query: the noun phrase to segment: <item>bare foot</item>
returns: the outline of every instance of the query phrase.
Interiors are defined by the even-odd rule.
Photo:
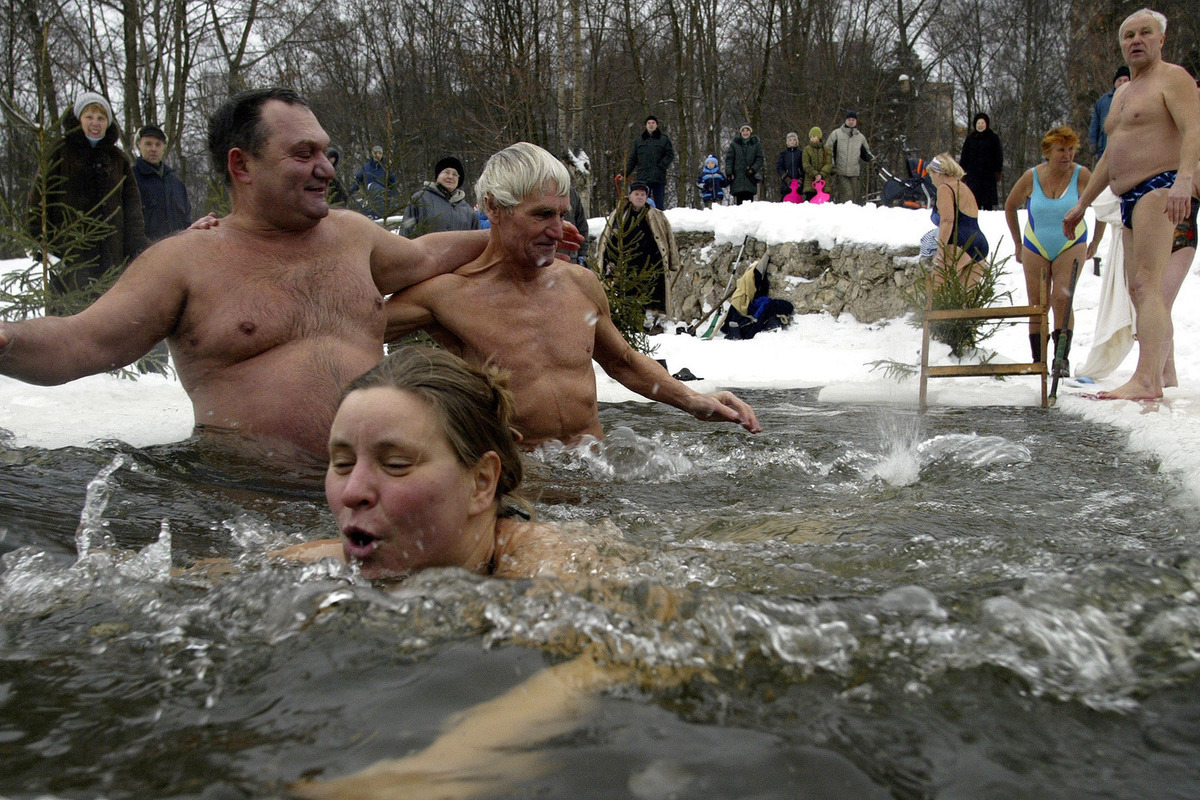
[[[1163,396],[1161,388],[1150,386],[1131,380],[1112,391],[1103,391],[1098,393],[1097,398],[1104,400],[1114,400],[1118,399],[1133,400],[1152,400],[1159,399]]]

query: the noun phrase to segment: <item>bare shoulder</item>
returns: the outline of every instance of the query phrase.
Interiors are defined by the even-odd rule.
[[[621,569],[636,561],[638,549],[628,544],[618,528],[607,520],[599,524],[527,522],[501,518],[497,523],[497,577],[524,578],[543,576],[562,578],[617,577]]]

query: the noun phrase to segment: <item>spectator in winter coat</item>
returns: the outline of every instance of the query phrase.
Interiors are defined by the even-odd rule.
[[[847,111],[843,125],[832,132],[824,143],[832,151],[834,179],[831,193],[835,202],[852,202],[862,205],[864,188],[862,177],[861,164],[873,160],[867,141],[857,126],[858,119],[856,111]]]
[[[46,180],[36,180],[30,199],[30,233],[48,252],[64,259],[51,270],[46,313],[58,315],[76,313],[89,305],[105,288],[101,279],[108,271],[123,267],[147,247],[140,196],[129,160],[116,145],[118,131],[108,101],[97,93],[82,92],[64,121],[65,136],[50,155]],[[102,236],[80,237],[79,225],[72,225],[68,207],[106,222],[112,229]]]
[[[803,192],[806,201],[811,201],[817,192],[814,186],[814,181],[819,179],[828,182],[828,176],[832,175],[833,159],[831,149],[822,143],[822,130],[815,126],[810,129],[810,142],[803,150],[802,164],[805,176]]]
[[[785,138],[785,149],[781,151],[777,159],[776,171],[780,181],[780,194],[781,198],[787,195],[791,190],[793,180],[798,180],[803,183],[805,174],[802,164],[802,151],[800,147],[800,142],[797,132],[788,132]]]
[[[761,143],[749,123],[741,125],[739,136],[733,139],[726,151],[726,174],[731,182],[731,189],[737,205],[747,200],[753,200],[763,179],[764,156]]]
[[[392,171],[386,168],[382,162],[383,148],[376,144],[372,149],[372,156],[362,166],[357,173],[350,193],[351,197],[362,188],[366,197],[365,206],[368,216],[378,219],[387,216],[394,206],[397,195],[398,179]]]
[[[705,161],[696,183],[701,192],[702,199],[708,207],[715,203],[720,204],[725,198],[724,186],[728,183],[726,178],[719,168],[719,162],[715,155],[709,154]]]
[[[1089,139],[1096,162],[1100,160],[1107,145],[1107,136],[1104,129],[1105,124],[1116,89],[1130,81],[1130,70],[1128,66],[1122,64],[1115,73],[1113,83],[1113,89],[1099,97],[1094,106],[1089,131]]]
[[[650,269],[656,277],[647,310],[663,311],[670,315],[666,286],[666,273],[677,274],[680,268],[680,257],[674,233],[665,215],[648,204],[648,188],[643,182],[634,182],[630,187],[627,200],[620,202],[608,219],[598,245],[601,263],[611,268],[617,266],[616,237],[620,236],[629,251],[628,262],[632,267]]]
[[[437,162],[434,169],[435,180],[424,184],[422,188],[412,196],[399,230],[404,235],[411,238],[434,232],[479,230],[479,218],[473,206],[467,201],[465,192],[460,188],[465,174],[462,162],[453,156],[447,156]]]
[[[162,129],[154,125],[146,125],[140,130],[137,141],[138,157],[135,162],[134,172],[141,200],[145,233],[148,240],[152,242],[189,226],[191,222],[191,210],[186,188],[173,169],[163,161],[166,144],[166,137]]]
[[[650,195],[658,209],[665,210],[665,187],[668,169],[674,158],[675,153],[670,138],[660,130],[657,117],[650,115],[645,119],[645,130],[634,140],[626,166],[626,177],[630,177],[636,172],[637,179],[649,187]]]
[[[998,203],[997,186],[1002,177],[1003,159],[1000,137],[990,128],[990,120],[987,114],[980,112],[974,116],[973,128],[964,141],[961,153],[960,164],[966,172],[963,180],[972,191],[981,210],[992,210]]]

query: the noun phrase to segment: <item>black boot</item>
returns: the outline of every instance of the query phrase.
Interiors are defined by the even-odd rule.
[[[1032,355],[1032,362],[1037,363],[1042,360],[1041,341],[1041,333],[1030,333],[1029,337]]]
[[[1053,374],[1063,378],[1070,376],[1070,369],[1068,356],[1070,348],[1073,332],[1071,329],[1062,330],[1062,329],[1052,331],[1053,350],[1051,356],[1053,359]],[[1065,338],[1062,358],[1058,359],[1060,337],[1065,334]]]

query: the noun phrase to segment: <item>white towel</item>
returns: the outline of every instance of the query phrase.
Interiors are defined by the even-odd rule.
[[[1106,377],[1120,365],[1133,347],[1136,324],[1135,310],[1127,288],[1123,261],[1122,222],[1120,216],[1120,199],[1107,187],[1091,206],[1098,220],[1108,223],[1110,240],[1108,254],[1104,261],[1104,271],[1092,348],[1084,364],[1076,368],[1075,375],[1096,378]]]

